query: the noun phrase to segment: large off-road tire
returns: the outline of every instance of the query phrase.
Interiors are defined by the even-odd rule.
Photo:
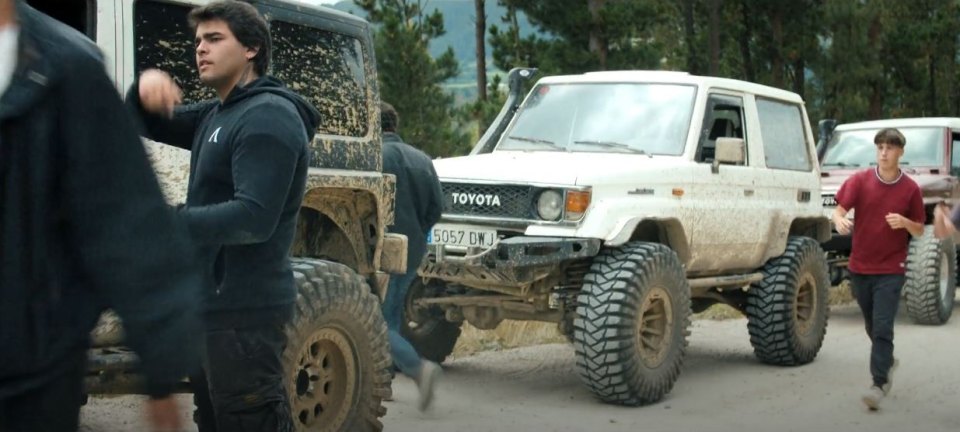
[[[436,306],[428,307],[416,306],[415,299],[436,297],[444,292],[445,288],[444,282],[432,279],[424,285],[423,278],[416,277],[409,288],[406,298],[401,329],[401,333],[415,348],[422,357],[437,363],[442,363],[452,352],[461,332],[461,324],[451,322],[446,320],[444,310]]]
[[[805,364],[814,360],[822,345],[826,332],[829,311],[828,307],[829,283],[828,267],[822,250],[815,240],[804,237],[789,237],[784,254],[767,262],[762,271],[763,279],[748,290],[745,312],[748,319],[748,329],[756,357],[764,363],[787,366]]]
[[[643,242],[632,242],[621,246],[602,250],[595,259],[584,279],[583,289],[578,297],[577,317],[574,322],[574,344],[579,375],[587,386],[604,402],[633,406],[656,403],[671,390],[679,375],[686,350],[691,307],[690,290],[683,267],[674,251],[663,245]]]
[[[918,324],[939,325],[946,323],[952,315],[956,288],[957,272],[957,256],[954,242],[950,238],[939,240],[934,236],[932,226],[927,226],[921,237],[911,239],[907,261],[907,269],[903,295],[906,309],[909,316]]]
[[[320,260],[297,258],[292,261],[298,293],[294,318],[286,329],[288,344],[283,354],[284,368],[292,412],[297,431],[381,431],[383,426],[379,418],[387,412],[381,401],[391,394],[391,365],[386,325],[382,315],[378,298],[372,294],[365,281],[347,266]]]

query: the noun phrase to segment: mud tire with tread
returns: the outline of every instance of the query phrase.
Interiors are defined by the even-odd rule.
[[[951,239],[937,240],[931,226],[926,226],[922,237],[911,238],[907,262],[907,269],[903,292],[904,303],[907,313],[916,324],[941,325],[946,323],[950,318],[953,310],[957,279],[957,254],[954,243]]]
[[[293,258],[292,263],[298,293],[293,320],[287,327],[288,344],[282,356],[291,407],[297,431],[356,431],[361,432],[380,431],[384,428],[379,418],[387,413],[381,402],[391,394],[391,365],[386,325],[380,310],[380,302],[360,276],[344,265],[315,259]]]
[[[806,364],[814,360],[823,344],[829,315],[828,300],[829,280],[828,267],[822,250],[815,240],[804,237],[789,237],[784,254],[768,261],[762,270],[764,278],[748,290],[745,311],[748,321],[748,329],[756,357],[764,363],[787,366]]]
[[[671,390],[680,373],[686,350],[690,321],[690,290],[683,267],[675,252],[663,245],[643,242],[631,242],[618,247],[601,250],[584,279],[583,289],[579,295],[573,335],[577,368],[582,381],[602,400],[609,403],[631,406],[645,405],[659,401]]]

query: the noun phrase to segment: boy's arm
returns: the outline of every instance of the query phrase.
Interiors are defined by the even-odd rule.
[[[957,231],[955,225],[951,219],[951,212],[945,204],[942,203],[937,205],[934,211],[934,235],[939,239],[943,239],[951,235]],[[958,206],[952,213],[956,214],[960,206]]]

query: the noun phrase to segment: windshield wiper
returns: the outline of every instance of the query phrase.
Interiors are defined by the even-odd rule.
[[[899,161],[899,165],[909,165],[911,164],[907,161]],[[879,164],[876,162],[871,162],[870,165],[872,166],[876,166]]]
[[[830,163],[824,163],[823,166],[830,166],[849,167],[858,167],[861,165],[857,164],[841,162],[832,162]]]
[[[641,149],[635,148],[627,144],[611,141],[581,140],[583,141],[574,141],[574,144],[596,145],[609,148],[614,148],[621,149],[629,151],[633,153],[645,155],[652,159],[652,155]]]
[[[560,149],[566,149],[563,147],[558,145],[552,141],[544,139],[519,136],[512,135],[507,137],[514,140],[534,143],[543,144],[547,145],[553,148]]]

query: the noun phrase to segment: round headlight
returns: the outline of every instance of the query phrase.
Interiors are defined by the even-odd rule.
[[[552,221],[560,220],[564,204],[563,200],[563,196],[561,192],[556,190],[545,190],[540,195],[538,199],[537,208],[538,213],[541,219]]]

